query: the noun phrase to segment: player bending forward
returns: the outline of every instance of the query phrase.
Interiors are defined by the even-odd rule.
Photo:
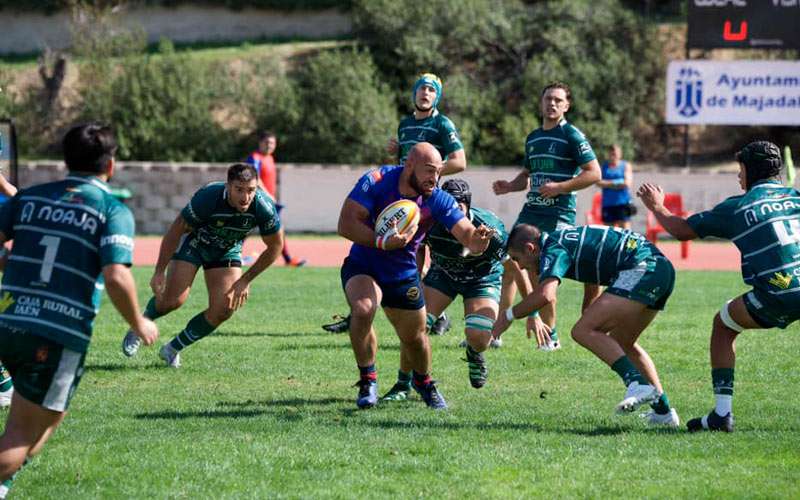
[[[354,243],[341,269],[341,279],[352,317],[350,328],[350,337],[360,374],[357,404],[358,408],[370,408],[378,402],[377,372],[375,365],[377,338],[372,325],[379,303],[392,324],[402,344],[401,351],[407,355],[408,365],[412,370],[412,385],[430,408],[443,409],[448,406],[431,378],[431,352],[426,330],[426,311],[415,259],[417,248],[435,222],[443,224],[461,244],[476,254],[485,252],[494,231],[484,226],[475,227],[458,207],[454,198],[436,186],[443,166],[441,155],[430,143],[419,143],[412,148],[404,166],[384,166],[362,176],[345,201],[341,210],[338,229],[339,234]],[[421,213],[418,229],[376,240],[374,226],[377,215],[388,205],[400,199],[409,199],[417,204]]]
[[[616,407],[617,413],[623,414],[635,411],[639,406],[650,403],[653,410],[646,415],[649,424],[677,427],[680,420],[675,410],[671,408],[658,376],[655,365],[648,354],[638,343],[639,336],[665,305],[673,290],[675,274],[672,264],[658,249],[639,234],[606,226],[584,226],[546,233],[531,225],[519,224],[509,235],[508,254],[522,267],[538,276],[538,285],[522,302],[506,310],[495,323],[494,335],[499,335],[508,328],[514,319],[524,317],[555,301],[559,284],[564,277],[581,282],[609,286],[602,294],[586,308],[571,332],[572,338],[607,364],[620,376],[627,388],[624,398]],[[540,345],[549,341],[550,328],[537,318],[536,337]]]
[[[237,163],[230,166],[227,173],[227,182],[213,182],[197,191],[169,228],[161,243],[158,259],[150,285],[154,295],[148,302],[143,316],[155,320],[182,306],[189,296],[190,289],[199,268],[203,267],[208,296],[208,308],[191,319],[183,330],[168,343],[161,347],[159,354],[169,367],[178,368],[182,350],[210,334],[248,300],[250,282],[275,261],[282,249],[283,239],[279,216],[270,197],[258,187],[258,178],[255,168],[250,164]],[[243,240],[254,227],[258,227],[263,241],[267,248],[246,272],[242,273],[241,251]],[[123,340],[122,351],[128,357],[135,355],[139,347],[139,339],[129,331]]]
[[[742,275],[745,283],[753,287],[750,291],[726,302],[713,320],[710,349],[712,384],[716,402],[715,408],[708,415],[687,421],[688,431],[717,430],[732,432],[734,428],[732,408],[736,338],[744,329],[783,328],[800,319],[800,214],[800,191],[780,184],[781,157],[777,145],[761,140],[749,144],[735,155],[739,165],[739,183],[745,194],[728,198],[711,210],[693,215],[687,219],[674,215],[663,206],[664,192],[659,186],[643,184],[637,194],[666,230],[680,240],[714,236],[731,240],[742,254]]]

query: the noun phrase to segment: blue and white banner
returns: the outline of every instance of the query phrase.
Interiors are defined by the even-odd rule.
[[[670,61],[667,72],[666,121],[671,124],[760,125],[800,125],[800,61]]]

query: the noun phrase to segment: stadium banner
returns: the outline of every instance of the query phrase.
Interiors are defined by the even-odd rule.
[[[679,60],[669,62],[667,71],[666,94],[666,121],[670,124],[755,125],[800,125],[800,61],[741,61]]]

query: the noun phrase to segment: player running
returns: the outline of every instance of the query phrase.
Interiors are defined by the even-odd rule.
[[[770,141],[751,142],[735,155],[739,165],[739,183],[745,194],[728,198],[710,210],[695,214],[685,219],[671,213],[663,204],[664,192],[659,186],[643,183],[637,194],[666,230],[681,241],[712,236],[731,240],[741,252],[741,269],[744,282],[753,287],[750,291],[726,302],[713,319],[710,350],[712,384],[715,397],[715,408],[706,416],[689,420],[687,426],[691,432],[706,430],[731,432],[735,429],[732,408],[736,337],[745,329],[786,328],[800,317],[800,191],[780,183],[782,161],[778,147]]]
[[[529,134],[525,144],[525,164],[519,174],[512,181],[499,180],[493,183],[493,191],[498,195],[529,189],[526,201],[515,224],[533,224],[542,231],[550,232],[575,226],[576,210],[576,196],[574,192],[588,187],[601,179],[601,170],[591,145],[582,132],[566,120],[565,115],[570,108],[572,101],[571,91],[565,83],[555,82],[546,86],[541,93],[542,126]],[[515,279],[519,281],[520,269],[509,260],[504,274],[501,307],[512,304],[516,292]],[[560,345],[556,331],[555,304],[548,304],[541,311],[542,319],[551,329],[551,341],[540,347],[547,351],[558,349]],[[599,294],[599,288],[591,283],[586,283],[583,304],[584,310]]]
[[[191,319],[183,330],[168,343],[161,347],[159,355],[169,367],[180,367],[180,351],[212,333],[219,325],[231,317],[248,300],[250,283],[276,260],[282,249],[283,239],[279,216],[271,199],[258,185],[258,178],[254,166],[237,162],[227,169],[227,182],[212,182],[196,192],[169,228],[161,243],[158,259],[150,285],[154,295],[148,302],[143,315],[154,320],[182,306],[189,296],[190,289],[199,268],[203,267],[208,297],[208,308]],[[263,241],[267,247],[246,272],[242,273],[241,251],[244,238],[254,227],[258,227]],[[129,331],[123,340],[122,349],[125,356],[132,357],[138,352],[140,341]]]
[[[483,353],[489,346],[492,339],[491,330],[498,313],[501,278],[503,270],[502,262],[506,257],[505,246],[508,235],[503,224],[493,212],[471,206],[471,192],[468,183],[461,179],[449,179],[440,187],[455,199],[460,209],[475,226],[483,225],[492,229],[493,233],[488,249],[480,255],[471,255],[443,224],[436,223],[425,239],[425,247],[429,248],[431,256],[431,267],[425,277],[423,290],[427,314],[427,329],[431,328],[439,316],[459,294],[463,297],[465,318],[466,358],[470,383],[475,388],[482,388],[487,381],[488,371]],[[411,369],[407,355],[401,349],[401,365],[396,383],[381,400],[386,401],[402,401],[407,399],[411,386]]]
[[[420,76],[413,85],[412,100],[415,108],[412,114],[402,119],[398,127],[397,138],[391,138],[386,150],[393,155],[397,155],[400,165],[404,163],[412,147],[417,143],[426,142],[434,146],[445,160],[441,176],[463,172],[467,166],[465,152],[457,130],[452,121],[437,109],[442,96],[443,88],[441,79],[433,73],[427,73]],[[321,326],[325,330],[334,333],[339,333],[349,330],[350,315],[343,317],[336,315],[337,321]],[[450,328],[450,322],[443,311],[431,330],[433,334],[442,335]]]
[[[339,234],[354,243],[341,269],[342,283],[352,316],[350,338],[360,375],[357,403],[358,408],[369,408],[378,403],[376,363],[377,338],[372,325],[379,302],[398,335],[412,372],[412,385],[430,408],[443,409],[448,406],[431,378],[431,352],[426,330],[426,311],[415,260],[417,248],[435,222],[440,223],[474,254],[484,253],[494,232],[486,226],[475,227],[458,208],[454,198],[436,186],[443,167],[441,155],[430,143],[419,143],[412,148],[404,166],[384,166],[363,175],[342,205],[338,228]],[[376,217],[387,205],[401,199],[413,200],[421,209],[418,229],[376,240],[374,225]]]
[[[538,285],[522,302],[505,310],[495,324],[493,334],[499,335],[508,328],[513,320],[527,315],[555,302],[558,287],[564,277],[582,282],[608,286],[604,293],[587,307],[571,332],[573,339],[607,364],[621,377],[627,389],[624,399],[615,408],[621,414],[635,411],[641,405],[650,403],[652,410],[646,416],[649,425],[677,427],[680,420],[675,410],[671,408],[658,376],[655,365],[648,354],[638,343],[638,337],[664,307],[674,287],[675,273],[671,263],[659,250],[641,235],[627,230],[605,226],[584,226],[547,233],[529,224],[519,224],[509,235],[508,254],[524,268],[538,276]],[[550,327],[537,318],[536,340],[541,345],[549,341]]]
[[[38,453],[63,419],[83,373],[83,368],[104,284],[113,304],[137,336],[148,346],[158,338],[157,326],[139,314],[135,283],[129,268],[132,262],[134,219],[129,209],[112,195],[106,181],[114,173],[116,144],[113,132],[108,127],[93,123],[72,128],[63,139],[64,158],[69,174],[64,180],[34,186],[20,191],[0,211],[0,243],[14,239],[14,246],[3,275],[0,305],[0,358],[13,377],[15,389],[4,432],[0,440],[0,497],[5,498],[13,476],[28,459]]]

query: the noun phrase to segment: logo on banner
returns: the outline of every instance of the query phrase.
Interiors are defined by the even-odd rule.
[[[680,115],[688,118],[693,117],[699,114],[702,103],[702,91],[703,85],[700,72],[693,68],[689,67],[685,67],[679,71],[679,75],[675,83],[675,105],[676,109]]]

